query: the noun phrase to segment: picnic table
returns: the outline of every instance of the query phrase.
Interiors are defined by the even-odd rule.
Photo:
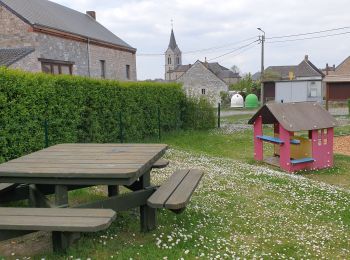
[[[79,232],[95,232],[107,228],[116,217],[114,213],[140,207],[140,216],[141,230],[145,232],[152,230],[156,227],[156,208],[167,208],[176,212],[181,212],[185,207],[203,175],[200,171],[186,170],[178,171],[157,191],[158,187],[151,185],[151,169],[164,167],[169,163],[161,159],[169,146],[162,144],[59,144],[10,161],[0,165],[0,183],[4,188],[4,194],[0,193],[0,202],[4,202],[22,199],[29,199],[31,208],[0,208],[0,241],[8,239],[31,232],[41,230],[53,232],[53,240],[54,250],[62,250],[66,249]],[[75,206],[73,209],[69,208],[69,191],[99,185],[108,185],[108,197],[101,200]],[[125,186],[130,192],[119,194],[119,186]],[[46,196],[54,193],[54,203],[50,202]]]

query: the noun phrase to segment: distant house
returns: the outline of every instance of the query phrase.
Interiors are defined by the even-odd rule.
[[[296,102],[313,101],[322,102],[323,99],[322,82],[324,75],[316,66],[309,61],[307,54],[303,60],[299,65],[287,66],[269,66],[264,72],[264,78],[263,82],[264,86],[264,102],[271,100],[278,102]]]
[[[182,53],[177,44],[173,30],[172,30],[168,47],[165,53],[165,81],[175,81],[184,83],[184,88],[187,94],[196,97],[207,97],[215,106],[221,100],[220,93],[222,91],[228,91],[228,86],[237,83],[241,78],[239,74],[232,71],[216,62],[212,63],[197,61],[196,63],[184,65],[182,63]]]
[[[194,64],[184,73],[177,80],[177,82],[181,82],[185,91],[188,96],[195,97],[204,97],[208,99],[214,107],[221,102],[221,92],[228,92],[228,84],[222,79],[216,75],[214,70],[211,69],[210,63],[198,61]]]
[[[27,71],[57,74],[70,74],[120,80],[136,80],[136,50],[96,21],[96,12],[90,11],[85,14],[46,0],[0,0],[0,66],[23,69]]]
[[[325,84],[326,100],[329,101],[342,101],[350,99],[350,57],[348,57],[339,65],[337,67],[333,66],[331,70],[326,70],[326,76],[324,80]],[[325,68],[329,68],[328,66]]]

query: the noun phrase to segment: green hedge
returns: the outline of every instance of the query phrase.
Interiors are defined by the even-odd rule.
[[[73,76],[53,76],[40,73],[36,74],[0,68],[0,162],[8,160],[44,148],[44,132],[43,121],[48,120],[49,138],[50,145],[71,142],[121,142],[120,128],[120,116],[122,120],[123,138],[125,142],[138,142],[150,137],[158,136],[158,109],[160,112],[160,123],[162,131],[175,130],[190,125],[185,122],[186,118],[183,114],[188,102],[179,84],[172,83],[168,84],[156,83],[142,83],[138,82],[130,83],[105,80],[98,80]]]
[[[348,103],[349,114],[350,116],[350,100],[349,98]]]

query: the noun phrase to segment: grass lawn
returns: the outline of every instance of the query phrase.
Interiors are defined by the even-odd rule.
[[[189,206],[183,214],[177,215],[166,210],[161,210],[158,219],[159,225],[158,230],[145,234],[139,232],[138,210],[118,213],[117,221],[105,232],[84,235],[82,239],[65,254],[48,254],[37,256],[38,259],[208,259],[348,259],[350,251],[350,156],[335,155],[335,168],[299,175],[287,174],[257,163],[253,159],[252,129],[233,127],[225,130],[197,131],[187,131],[164,134],[162,142],[169,144],[173,148],[165,155],[172,163],[165,169],[155,171],[152,175],[153,184],[161,184],[175,169],[191,167],[203,169],[206,173]],[[80,203],[84,201],[97,199],[107,194],[102,188],[91,188],[73,192],[71,197],[73,203]],[[244,124],[250,116],[243,115],[224,118],[222,123]],[[266,134],[272,134],[272,128],[265,127]],[[272,152],[272,145],[266,145],[266,152]],[[338,131],[349,131],[347,125]]]

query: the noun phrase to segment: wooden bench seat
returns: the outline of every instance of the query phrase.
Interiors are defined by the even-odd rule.
[[[159,187],[156,192],[154,192],[147,202],[148,206],[155,208],[165,208],[174,211],[175,213],[179,213],[185,209],[194,191],[198,185],[203,175],[202,171],[194,169],[188,169],[184,170],[179,170],[172,174],[166,182]]]
[[[153,164],[152,168],[155,169],[161,169],[167,167],[169,165],[169,161],[164,159],[160,159],[155,163]]]
[[[18,186],[18,184],[14,184],[10,183],[11,184],[6,184],[0,183],[0,195],[5,193],[14,189]]]
[[[83,209],[61,208],[7,208],[2,207],[0,210],[0,240],[5,240],[11,238],[11,234],[18,232],[39,231],[49,231],[53,232],[53,243],[54,251],[61,251],[66,249],[71,244],[73,240],[71,239],[73,236],[78,237],[80,232],[97,232],[108,228],[116,217],[116,213],[112,210],[106,209]]]

